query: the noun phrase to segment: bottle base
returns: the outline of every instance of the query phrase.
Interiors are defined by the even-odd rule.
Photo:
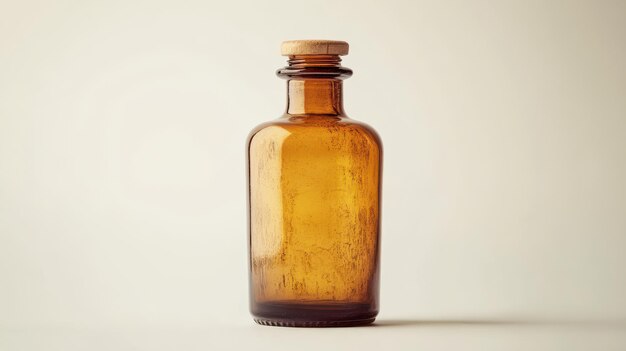
[[[288,320],[272,319],[254,318],[254,322],[260,325],[266,326],[287,327],[317,328],[340,327],[347,327],[364,326],[372,324],[375,320],[375,316],[373,318],[357,320],[343,321],[298,321]]]
[[[266,326],[293,327],[340,327],[363,326],[373,323],[378,311],[372,311],[370,304],[352,303],[312,303],[308,302],[304,303],[290,302],[264,302],[266,303],[256,303],[252,311],[255,323]]]

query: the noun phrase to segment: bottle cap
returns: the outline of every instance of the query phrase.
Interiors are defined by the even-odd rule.
[[[347,55],[349,50],[349,45],[346,41],[324,40],[293,40],[289,41],[284,41],[281,46],[281,56],[304,55]]]

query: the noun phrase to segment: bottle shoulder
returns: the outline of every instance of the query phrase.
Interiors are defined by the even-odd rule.
[[[277,119],[263,123],[253,128],[248,137],[247,141],[248,147],[253,140],[264,139],[286,139],[287,137],[298,138],[316,139],[318,140],[331,139],[339,135],[346,136],[350,138],[365,138],[382,150],[382,142],[380,137],[376,130],[366,123],[351,118],[332,116],[291,116],[287,115]]]

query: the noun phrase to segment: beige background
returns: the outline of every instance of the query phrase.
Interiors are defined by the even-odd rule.
[[[41,349],[198,349],[275,346],[330,349],[377,348],[394,344],[397,349],[515,349],[625,349],[626,329],[618,322],[626,316],[626,1],[247,1],[0,1],[0,350]],[[345,84],[347,114],[375,126],[385,144],[382,301],[381,329],[292,330],[254,327],[247,312],[244,140],[252,126],[281,115],[285,102],[285,83],[273,75],[286,62],[278,53],[281,40],[309,38],[340,39],[352,44],[344,63],[356,72]]]

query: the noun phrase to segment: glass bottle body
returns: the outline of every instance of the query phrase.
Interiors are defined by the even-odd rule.
[[[380,139],[372,128],[345,116],[341,103],[341,78],[313,77],[305,75],[291,78],[288,83],[289,101],[287,113],[279,119],[257,127],[250,135],[248,142],[250,285],[251,311],[257,323],[269,325],[292,326],[346,326],[372,323],[378,312],[380,237],[380,201],[382,150]]]

